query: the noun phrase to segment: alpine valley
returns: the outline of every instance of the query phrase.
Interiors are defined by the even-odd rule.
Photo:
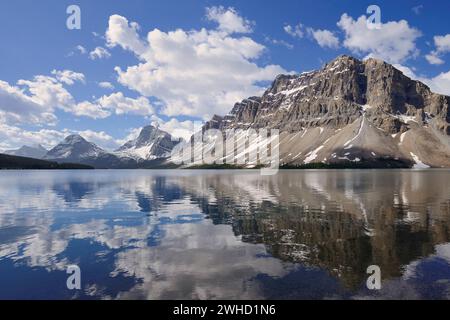
[[[289,168],[314,167],[411,168],[450,167],[450,97],[434,93],[424,84],[409,78],[393,66],[385,62],[371,58],[362,61],[349,56],[340,56],[319,70],[295,75],[279,75],[262,96],[249,98],[235,104],[230,113],[224,116],[214,116],[202,129],[214,128],[224,132],[229,129],[240,129],[244,133],[250,129],[279,129],[280,165]],[[78,135],[70,135],[48,152],[40,146],[31,148],[27,147],[7,152],[10,154],[33,157],[65,163],[78,163],[100,168],[146,168],[177,167],[169,161],[172,149],[180,142],[169,134],[153,126],[146,126],[135,140],[129,141],[113,152],[106,151]],[[210,136],[202,148],[212,148],[217,140]],[[248,162],[247,167],[257,165]]]

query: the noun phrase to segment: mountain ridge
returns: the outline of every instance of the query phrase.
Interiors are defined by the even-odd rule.
[[[88,141],[78,134],[73,134],[68,136],[45,155],[44,159],[66,163],[80,163],[103,169],[129,169],[159,167],[165,166],[164,161],[170,154],[171,149],[176,145],[178,139],[173,139],[171,135],[153,126],[149,125],[142,128],[141,132],[137,138],[129,141],[115,151],[109,152],[101,148],[94,143]]]
[[[224,131],[230,129],[278,129],[280,133],[280,161],[281,165],[302,166],[317,163],[327,164],[388,162],[397,161],[403,162],[405,167],[425,168],[430,167],[450,167],[450,97],[434,93],[425,84],[409,78],[392,65],[377,59],[360,60],[346,55],[342,55],[328,63],[321,69],[296,75],[279,75],[261,97],[247,98],[235,104],[230,113],[222,117],[217,115],[205,124],[204,130],[212,128]]]

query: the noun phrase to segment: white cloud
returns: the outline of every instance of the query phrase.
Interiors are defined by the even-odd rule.
[[[49,149],[54,146],[70,133],[66,130],[60,131],[55,130],[43,129],[36,131],[29,131],[19,127],[7,124],[1,121],[0,122],[0,140],[4,141],[3,149],[14,149],[22,146],[23,145],[35,145],[40,144]]]
[[[148,99],[142,96],[135,99],[124,96],[122,92],[117,92],[109,95],[105,95],[101,97],[93,102],[85,101],[77,103],[71,112],[78,116],[84,116],[96,119],[101,119],[109,117],[113,111],[116,115],[132,114],[146,116],[150,116],[154,113],[154,109]]]
[[[284,26],[284,28],[283,28],[286,33],[295,38],[302,38],[304,37],[304,33],[303,31],[304,27],[302,24],[298,24],[294,26],[288,25]]]
[[[426,55],[425,57],[430,64],[436,65],[440,65],[446,63],[435,53],[437,52],[431,52],[431,53]]]
[[[208,20],[217,22],[219,25],[218,29],[225,32],[230,34],[235,33],[251,33],[253,23],[239,15],[235,9],[231,8],[226,9],[221,6],[219,7],[211,7],[206,9],[206,16]]]
[[[86,54],[87,52],[86,48],[85,48],[81,45],[79,45],[75,48],[82,54]]]
[[[126,114],[151,115],[155,111],[146,97],[139,97],[135,99],[126,97],[120,92],[114,93],[108,96],[104,96],[94,101],[87,101],[77,102],[70,92],[63,85],[73,85],[76,81],[85,83],[85,76],[81,73],[76,72],[69,70],[52,70],[52,76],[39,75],[30,80],[18,80],[17,86],[13,86],[6,82],[0,80],[0,119],[4,122],[15,124],[24,123],[38,125],[55,125],[57,121],[54,112],[59,109],[77,116],[83,116],[95,119],[102,119],[110,116],[113,112],[118,115]],[[104,82],[99,85],[105,88],[114,89],[110,83]]]
[[[107,96],[103,96],[96,101],[103,107],[101,108],[107,109],[114,110],[117,115],[126,114],[134,114],[146,116],[149,116],[154,113],[154,109],[147,98],[142,96],[135,99],[124,96],[122,92],[117,92]]]
[[[108,47],[114,47],[118,45],[127,50],[134,52],[138,56],[143,54],[146,50],[146,46],[144,42],[140,40],[139,36],[137,32],[139,29],[139,25],[135,22],[129,23],[127,19],[121,16],[117,15],[112,15],[109,19],[109,23],[108,28],[105,35],[106,37]]]
[[[265,41],[274,45],[278,45],[283,46],[290,50],[294,48],[295,47],[291,44],[283,40],[280,40],[272,38],[268,36],[266,36],[265,39]]]
[[[449,52],[450,52],[450,34],[446,34],[448,35],[440,36],[435,36],[434,38],[434,42],[436,49],[432,51],[427,55],[426,54],[426,58],[430,64],[436,65],[440,65],[445,63],[445,61],[440,57],[443,55]]]
[[[52,108],[41,104],[31,97],[23,92],[23,90],[17,87],[9,85],[8,83],[0,80],[0,120],[7,122],[16,123],[25,122],[31,124],[36,124],[45,123],[50,125],[56,123],[56,118],[53,112]]]
[[[111,55],[108,50],[102,47],[96,47],[94,50],[89,53],[89,58],[92,60],[100,59],[109,58]]]
[[[94,119],[103,119],[108,117],[112,114],[111,113],[110,111],[104,109],[103,106],[95,102],[93,103],[88,101],[84,101],[74,105],[71,111],[71,112],[77,116],[83,116],[88,117]]]
[[[108,30],[106,32],[109,47],[118,46],[131,51],[141,60],[139,64],[131,66],[124,70],[119,67],[115,68],[120,83],[148,97],[153,96],[160,100],[163,104],[162,112],[167,115],[188,115],[209,119],[214,113],[225,114],[231,109],[234,103],[244,98],[261,93],[265,89],[257,84],[261,81],[272,81],[276,75],[287,72],[278,65],[259,66],[256,62],[266,48],[248,37],[239,37],[231,36],[228,32],[240,30],[246,31],[236,25],[225,24],[219,17],[224,11],[218,9],[210,14],[219,24],[219,28],[215,30],[206,29],[185,31],[180,29],[169,32],[164,32],[156,29],[148,33],[146,41],[141,40],[137,34],[138,26],[124,18],[116,15],[110,17]],[[233,9],[228,9],[231,17],[237,14]],[[229,31],[224,33],[224,27]]]
[[[59,143],[66,137],[71,134],[79,134],[87,140],[94,143],[107,150],[113,150],[123,144],[122,142],[127,140],[116,139],[104,131],[97,132],[92,130],[81,130],[81,131],[66,129],[58,130],[42,129],[35,131],[27,130],[16,126],[10,125],[0,121],[0,141],[2,141],[1,148],[5,150],[18,148],[24,145],[35,145],[40,144],[46,148],[51,149]],[[139,134],[140,129],[136,129]]]
[[[99,87],[103,88],[104,89],[112,90],[114,89],[114,85],[109,82],[105,82],[107,81],[103,82],[100,82],[98,83]]]
[[[362,16],[355,20],[347,14],[343,14],[337,25],[340,27],[345,34],[344,46],[356,54],[367,54],[370,56],[376,57],[392,63],[400,63],[410,57],[418,54],[418,50],[415,43],[417,38],[421,36],[421,31],[409,26],[407,20],[392,21],[382,24],[380,29],[369,29],[367,25],[367,20],[366,16]]]
[[[450,52],[450,34],[448,34],[444,36],[435,36],[434,39],[435,44],[438,52],[443,53]]]
[[[65,111],[70,112],[71,108],[75,102],[73,96],[64,88],[63,83],[59,82],[56,78],[48,76],[39,75],[30,80],[20,80],[16,83],[20,86],[24,86],[29,93],[30,98],[36,103],[52,110],[56,108],[62,109]]]
[[[334,34],[334,33],[328,30],[321,30],[319,29],[315,30],[311,28],[308,28],[308,34],[315,39],[320,46],[324,48],[326,48],[326,47],[335,49],[338,48],[340,43],[338,38]]]
[[[119,147],[120,145],[119,141],[115,139],[110,135],[106,133],[103,131],[98,132],[90,130],[86,130],[82,131],[77,131],[78,135],[79,134],[88,141],[96,144],[104,149],[109,150],[113,150]]]
[[[50,74],[54,75],[57,80],[68,85],[72,85],[76,82],[79,81],[77,82],[85,83],[85,78],[84,74],[76,72],[69,70],[62,70],[64,71],[57,70],[53,70]]]
[[[417,75],[415,71],[408,67],[402,65],[396,64],[395,67],[404,73],[404,74],[412,79],[420,81],[429,86],[433,92],[450,96],[450,71],[441,73],[434,77],[428,77]]]
[[[433,91],[450,96],[450,71],[447,72],[444,72],[429,80],[426,80],[425,84],[426,83],[430,86]]]
[[[142,129],[141,127],[137,128],[132,128],[128,129],[128,134],[122,139],[117,140],[117,142],[119,145],[120,146],[124,144],[129,141],[134,140],[138,137]]]
[[[198,130],[201,126],[201,123],[188,120],[180,121],[176,118],[172,118],[168,121],[164,121],[156,116],[152,116],[152,126],[159,126],[160,129],[171,134],[174,138],[182,138],[185,140],[189,140],[191,136],[195,133],[196,129]]]

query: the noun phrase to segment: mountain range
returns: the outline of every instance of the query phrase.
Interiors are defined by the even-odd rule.
[[[408,167],[413,168],[450,167],[450,97],[434,93],[425,84],[411,79],[393,66],[383,61],[371,58],[362,61],[344,54],[325,65],[322,69],[295,75],[279,75],[262,95],[248,98],[234,105],[230,113],[224,116],[216,115],[204,125],[203,131],[211,128],[221,130],[238,129],[245,134],[251,129],[279,129],[280,165],[287,167],[329,166],[370,167]],[[77,135],[70,135],[48,152],[42,146],[21,148],[7,152],[10,154],[62,162],[79,163],[99,168],[149,168],[170,165],[169,158],[172,149],[182,141],[153,126],[145,126],[136,139],[129,141],[113,152],[109,152]],[[213,148],[217,140],[208,136],[203,151]],[[250,168],[257,163],[246,162]],[[225,156],[234,157],[234,152]]]
[[[67,136],[64,140],[48,151],[41,146],[34,147],[28,146],[24,146],[19,149],[5,152],[6,154],[38,159],[53,161],[60,163],[77,163],[91,166],[97,168],[108,168],[112,169],[131,168],[150,168],[164,166],[168,166],[167,160],[173,147],[181,141],[173,137],[168,133],[150,125],[143,128],[137,138],[129,141],[113,152],[109,152],[105,150],[93,143],[88,141],[80,135],[75,134]]]

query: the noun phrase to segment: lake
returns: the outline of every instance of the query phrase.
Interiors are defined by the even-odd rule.
[[[450,170],[285,170],[274,176],[261,176],[258,170],[239,171],[217,170],[122,170],[69,171],[0,171],[0,299],[359,299],[376,298],[399,299],[450,299]],[[382,290],[369,290],[366,285],[367,268],[372,265],[380,266],[382,282]],[[66,285],[68,265],[77,265],[81,271],[81,290],[69,290]]]

